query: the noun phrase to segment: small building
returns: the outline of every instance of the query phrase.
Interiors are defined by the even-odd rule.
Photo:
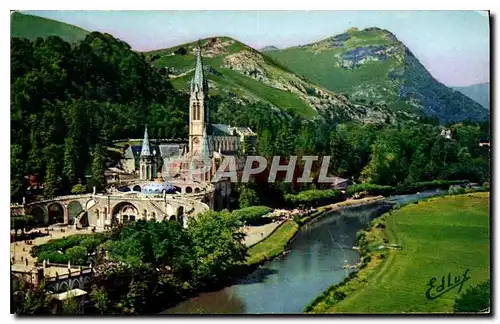
[[[331,188],[334,189],[343,191],[347,190],[349,184],[349,180],[338,177],[333,177],[334,179],[333,183],[331,184]]]

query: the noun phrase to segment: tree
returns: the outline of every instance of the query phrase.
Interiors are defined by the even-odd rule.
[[[455,302],[453,308],[454,312],[466,313],[471,312],[479,312],[487,310],[490,306],[491,297],[491,293],[490,280],[488,280],[483,282],[476,286],[472,286],[468,288],[466,292],[455,298]]]
[[[94,286],[92,289],[90,296],[91,300],[96,308],[100,311],[101,314],[105,314],[107,311],[109,307],[110,301],[107,293],[104,289]]]
[[[221,279],[228,270],[235,266],[240,264],[246,260],[246,253],[247,249],[243,243],[244,234],[238,231],[242,224],[239,219],[227,211],[218,212],[208,211],[191,219],[187,230],[193,244],[193,250],[192,261],[194,264],[193,276],[197,282],[209,282],[214,283]]]
[[[46,174],[44,184],[44,197],[48,198],[52,198],[54,195],[55,191],[58,187],[58,181],[56,167],[56,163],[54,158],[50,158],[47,165]]]
[[[274,152],[274,145],[271,132],[270,132],[266,127],[261,134],[258,139],[258,150],[259,154],[267,158],[269,158],[273,156]]]
[[[76,297],[70,294],[67,299],[62,302],[61,313],[61,314],[66,315],[72,315],[77,314],[79,310],[79,306],[78,301]]]
[[[240,193],[238,201],[239,201],[239,206],[240,208],[244,208],[256,205],[260,204],[259,203],[259,199],[255,190],[247,186],[243,185],[241,185],[239,189]]]
[[[26,216],[12,216],[11,219],[11,229],[15,231],[15,236],[20,229],[23,235],[25,231],[29,231],[30,230],[34,227],[35,223],[35,221],[33,217],[29,215],[24,215]]]
[[[71,192],[73,194],[85,194],[87,191],[85,186],[81,184],[77,184],[72,187]]]
[[[74,141],[73,137],[68,137],[65,142],[64,158],[63,171],[63,176],[68,190],[76,180],[76,163],[75,165],[76,155]]]
[[[96,188],[97,190],[101,190],[105,187],[106,181],[104,173],[104,165],[103,152],[101,147],[98,143],[93,150],[92,173],[92,184],[97,187]]]

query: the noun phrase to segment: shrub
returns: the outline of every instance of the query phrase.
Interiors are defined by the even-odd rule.
[[[342,194],[339,190],[322,190],[314,189],[302,191],[297,194],[285,194],[284,199],[294,205],[311,206],[316,206],[328,204],[336,202],[341,200]]]
[[[354,195],[356,193],[365,192],[370,195],[389,195],[394,193],[395,192],[395,188],[391,186],[386,186],[369,183],[363,183],[359,184],[356,184],[348,187],[347,193],[350,195]]]
[[[480,312],[485,310],[490,307],[491,293],[490,280],[486,280],[488,281],[483,282],[476,286],[472,286],[468,288],[466,292],[457,297],[456,298],[453,307],[454,312]]]
[[[269,222],[270,218],[264,216],[273,210],[269,207],[265,206],[252,206],[236,210],[231,213],[236,217],[245,224],[250,225],[260,225]]]
[[[77,184],[72,187],[71,192],[73,194],[83,194],[87,192],[86,187],[84,185],[80,184]]]

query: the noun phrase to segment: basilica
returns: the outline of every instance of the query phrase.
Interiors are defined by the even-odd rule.
[[[187,181],[194,181],[198,183],[207,183],[211,181],[214,174],[223,159],[228,156],[234,156],[238,158],[249,154],[253,154],[257,135],[248,127],[209,123],[209,109],[208,82],[204,74],[202,58],[200,49],[195,49],[195,71],[189,86],[190,93],[189,108],[189,135],[187,140],[180,141],[168,140],[150,140],[146,126],[141,146],[131,146],[127,148],[122,157],[120,168],[130,174],[134,174],[143,182],[159,179],[169,183]],[[193,165],[197,167],[204,166],[206,172],[196,175],[195,180],[189,172]]]

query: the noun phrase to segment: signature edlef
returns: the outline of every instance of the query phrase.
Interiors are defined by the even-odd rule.
[[[470,279],[469,275],[470,269],[466,269],[463,275],[453,276],[449,272],[446,279],[445,275],[441,277],[440,285],[437,285],[437,278],[435,277],[431,278],[427,285],[429,286],[425,294],[427,299],[433,300],[441,296],[447,292],[458,286],[459,286],[459,290],[456,292],[459,293],[462,289],[463,285],[466,281]]]

